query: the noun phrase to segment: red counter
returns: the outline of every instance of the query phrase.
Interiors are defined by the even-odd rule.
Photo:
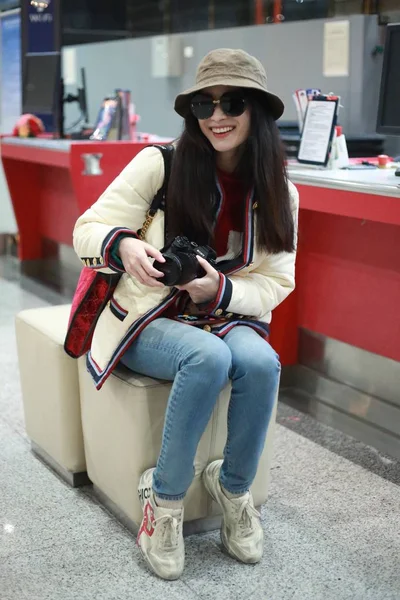
[[[296,275],[297,287],[295,293],[275,311],[271,338],[274,346],[283,352],[284,364],[296,364],[298,360],[298,330],[302,328],[400,362],[400,178],[395,176],[393,171],[313,171],[305,168],[289,167],[290,178],[296,185],[300,194],[299,239]]]
[[[97,200],[100,195],[133,157],[148,144],[127,142],[73,142],[66,140],[23,140],[12,138],[4,138],[1,142],[1,156],[19,231],[19,259],[28,260],[43,258],[45,249],[44,239],[71,246],[73,227],[79,215]]]
[[[304,328],[400,362],[400,198],[399,180],[393,173],[378,171],[314,171],[291,166],[290,177],[298,187],[300,194],[299,242],[297,266],[297,289],[274,313],[271,341],[286,366],[298,362],[298,330]],[[2,159],[18,225],[20,239],[19,255],[22,260],[43,258],[44,239],[49,239],[58,243],[71,244],[72,230],[77,217],[93,203],[123,168],[145,145],[128,142],[103,143],[6,139],[1,146]]]

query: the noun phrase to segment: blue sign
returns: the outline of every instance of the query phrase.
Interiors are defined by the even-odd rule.
[[[28,14],[28,42],[26,50],[27,53],[41,53],[52,52],[59,49],[55,47],[55,17],[54,12],[55,4],[54,0],[46,0],[46,2],[38,2],[36,6],[29,3]]]
[[[1,66],[0,72],[1,76],[0,84],[1,92],[0,119],[2,125],[2,129],[1,133],[10,134],[21,114],[21,46],[20,42],[21,32],[21,21],[20,14],[11,14],[9,15],[0,16],[0,24],[1,32],[0,36],[1,44],[0,48]]]

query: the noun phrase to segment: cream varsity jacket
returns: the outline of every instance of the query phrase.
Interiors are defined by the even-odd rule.
[[[144,328],[175,302],[181,293],[174,288],[150,288],[141,284],[134,278],[120,269],[113,260],[110,250],[115,239],[122,233],[134,236],[145,220],[147,211],[155,195],[162,185],[164,178],[164,162],[160,151],[153,147],[148,147],[139,153],[106,190],[96,203],[79,218],[74,229],[73,238],[74,248],[84,265],[105,273],[122,273],[113,297],[100,316],[95,329],[91,349],[87,357],[87,365],[98,390],[116,366],[126,350]],[[238,324],[248,324],[263,334],[267,334],[271,316],[271,311],[285,299],[295,287],[295,253],[268,254],[257,250],[255,238],[255,223],[257,208],[250,193],[246,199],[244,233],[239,240],[230,240],[232,247],[225,258],[219,259],[220,285],[216,299],[209,307],[209,315],[227,318],[226,322],[213,330],[218,335],[222,336],[232,327]],[[146,241],[158,249],[164,247],[164,212],[159,210],[146,234]],[[298,206],[298,194],[294,185],[290,183],[291,205],[297,232]],[[220,187],[220,203],[225,201]],[[206,325],[205,330],[210,331],[211,327]]]

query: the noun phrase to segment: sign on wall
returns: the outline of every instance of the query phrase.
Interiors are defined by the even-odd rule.
[[[39,3],[36,5],[28,4],[28,32],[26,53],[43,53],[56,51],[55,32],[54,23],[55,1],[47,0],[46,3]]]
[[[350,23],[348,20],[338,21],[333,20],[324,23],[324,38],[323,61],[323,75],[326,77],[345,77],[349,76],[350,53]]]

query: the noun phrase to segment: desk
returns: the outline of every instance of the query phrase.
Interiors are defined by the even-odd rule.
[[[289,164],[289,178],[304,191],[301,197],[301,208],[332,214],[369,220],[390,224],[400,225],[400,177],[394,176],[395,169],[347,170],[340,170],[334,171],[313,169]],[[325,191],[322,198],[320,191],[321,187]]]
[[[1,157],[19,231],[19,259],[24,260],[43,259],[46,255],[45,240],[71,245],[73,227],[79,215],[92,205],[128,162],[148,144],[128,142],[103,142],[33,139],[4,138],[0,144]]]
[[[393,171],[374,170],[354,171],[318,171],[297,167],[289,167],[289,177],[297,185],[300,195],[299,246],[297,266],[297,297],[298,325],[400,362],[400,186],[400,178],[396,177]],[[298,356],[292,355],[292,363],[297,363]]]
[[[400,252],[400,178],[395,177],[393,171],[375,170],[347,171],[327,171],[291,164],[289,168],[290,177],[300,191],[300,218],[297,275],[297,292],[275,312],[274,323],[281,322],[286,326],[275,327],[272,339],[285,364],[296,364],[298,360],[298,327],[305,327],[400,362],[400,310],[399,272]],[[1,145],[1,155],[19,230],[19,259],[24,260],[39,259],[45,256],[45,239],[71,246],[73,227],[79,215],[92,205],[123,168],[147,144],[127,142],[104,142],[3,138]]]
[[[299,239],[296,273],[296,292],[275,311],[271,339],[284,358],[283,364],[297,365],[294,386],[308,395],[309,408],[321,419],[390,454],[400,457],[400,180],[392,170],[322,171],[289,165],[289,176],[300,192]],[[304,401],[297,395],[298,406]]]

